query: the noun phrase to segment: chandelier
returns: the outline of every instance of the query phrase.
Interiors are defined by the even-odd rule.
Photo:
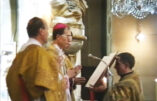
[[[111,10],[112,14],[117,16],[121,18],[127,15],[131,15],[138,19],[142,19],[148,16],[148,14],[153,14],[157,13],[157,0],[112,0],[111,3],[112,7]]]

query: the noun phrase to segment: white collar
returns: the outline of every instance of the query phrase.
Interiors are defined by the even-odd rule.
[[[29,38],[29,40],[24,44],[20,50],[20,51],[24,51],[28,46],[34,44],[34,45],[38,45],[38,46],[42,47],[42,44],[37,40],[33,38]]]
[[[64,51],[57,45],[59,44],[54,44],[54,46],[57,50],[59,54],[59,56],[63,56],[64,55]]]

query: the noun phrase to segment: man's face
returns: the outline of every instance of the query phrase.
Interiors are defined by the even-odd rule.
[[[70,44],[70,43],[72,40],[72,36],[71,32],[69,28],[65,28],[64,33],[65,34],[60,35],[60,39],[59,40],[60,42],[59,43],[62,48],[65,49],[69,48]]]
[[[117,74],[121,76],[122,75],[125,73],[126,65],[121,62],[120,60],[116,60],[115,68],[117,72]]]

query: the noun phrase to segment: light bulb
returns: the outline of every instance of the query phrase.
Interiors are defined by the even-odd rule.
[[[139,35],[138,33],[136,37],[137,41],[143,41],[145,39],[145,35],[141,33],[139,33]]]
[[[157,82],[157,77],[155,80],[156,84]]]

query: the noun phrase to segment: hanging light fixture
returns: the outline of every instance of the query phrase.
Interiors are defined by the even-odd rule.
[[[156,14],[157,12],[157,0],[112,0],[111,3],[112,6],[111,11],[113,14],[114,15],[115,15],[121,18],[127,15],[131,15],[138,19],[142,19],[148,16],[148,14]]]
[[[137,32],[136,37],[135,37],[138,42],[140,42],[144,40],[145,39],[145,35],[143,34],[141,21],[139,19],[137,22]]]

